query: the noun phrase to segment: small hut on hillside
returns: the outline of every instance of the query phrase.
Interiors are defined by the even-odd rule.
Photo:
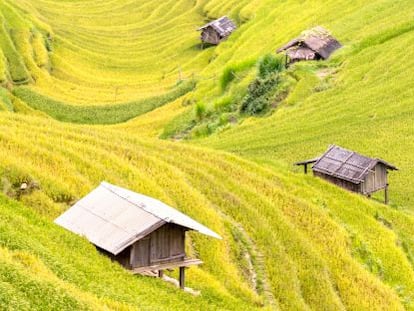
[[[199,28],[198,31],[201,31],[201,39],[203,43],[207,43],[217,45],[221,42],[227,39],[230,35],[237,28],[234,22],[227,17],[228,16],[224,16],[207,24]]]
[[[308,165],[313,164],[312,168],[314,175],[324,179],[341,187],[354,192],[369,196],[373,193],[384,189],[385,193],[385,204],[388,204],[388,170],[398,170],[398,168],[381,159],[375,158],[370,158],[332,144],[327,151],[320,157],[300,162],[295,163],[295,165],[303,166],[306,174]]]
[[[341,44],[332,36],[328,30],[320,26],[315,27],[302,33],[299,37],[292,40],[277,50],[277,54],[286,51],[286,65],[300,61],[313,60],[328,59],[333,52],[341,47]]]
[[[133,273],[150,274],[162,276],[164,270],[180,267],[180,287],[184,288],[185,267],[202,264],[201,260],[187,258],[185,251],[185,235],[187,230],[193,230],[215,238],[222,239],[219,235],[189,217],[157,200],[102,181],[102,184],[78,202],[67,211],[54,221],[55,223],[70,231],[85,237],[98,248],[97,249],[122,265]]]

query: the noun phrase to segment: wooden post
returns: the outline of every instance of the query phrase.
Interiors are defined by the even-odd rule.
[[[387,206],[389,203],[389,190],[388,192],[389,185],[387,184],[384,190],[384,202]]]
[[[163,270],[158,270],[158,276],[159,278],[163,278],[164,272]]]
[[[304,164],[304,173],[307,174],[308,172],[308,164]]]
[[[185,267],[180,267],[179,274],[179,284],[181,289],[184,289],[185,285]]]

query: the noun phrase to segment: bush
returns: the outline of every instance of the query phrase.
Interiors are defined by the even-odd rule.
[[[240,112],[252,115],[259,114],[265,112],[269,107],[271,102],[271,98],[272,92],[278,86],[279,78],[279,73],[274,73],[265,78],[258,78],[251,83],[248,88],[248,94],[244,98],[241,105]]]
[[[261,58],[258,64],[258,76],[263,79],[274,73],[276,73],[281,72],[284,68],[283,58],[277,57],[271,54],[268,54]]]
[[[206,110],[206,105],[202,102],[198,102],[195,107],[195,113],[196,117],[198,120],[202,120],[204,118],[207,108]]]
[[[222,111],[227,112],[232,111],[234,110],[233,106],[234,102],[233,98],[231,96],[228,96],[221,98],[217,101],[214,104],[214,109],[217,111]]]

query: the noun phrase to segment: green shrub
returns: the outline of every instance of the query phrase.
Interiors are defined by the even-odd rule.
[[[226,112],[233,111],[233,103],[234,105],[233,99],[231,96],[228,96],[221,98],[217,101],[214,104],[214,109],[217,111]]]
[[[210,124],[202,124],[197,126],[193,129],[192,134],[193,138],[199,138],[207,136],[213,133],[214,129],[214,127]]]
[[[204,117],[206,113],[206,105],[202,102],[198,102],[195,106],[195,113],[196,117],[198,120],[202,120]]]
[[[259,60],[258,67],[258,76],[263,79],[270,75],[274,73],[281,72],[284,68],[283,58],[278,57],[271,54],[267,54]]]
[[[272,91],[276,89],[278,85],[279,81],[279,73],[274,73],[265,78],[258,78],[251,83],[248,88],[248,94],[244,98],[241,104],[240,110],[242,113],[246,113],[250,115],[254,115],[259,114],[265,112],[269,108],[271,103]]]

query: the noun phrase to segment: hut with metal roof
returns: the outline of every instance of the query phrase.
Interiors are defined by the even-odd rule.
[[[234,31],[238,27],[236,27],[235,23],[226,16],[224,16],[207,24],[199,28],[198,31],[201,31],[201,42],[206,43],[217,45],[221,42],[227,39]]]
[[[306,174],[308,165],[313,164],[312,169],[314,175],[324,179],[341,187],[354,192],[360,193],[364,195],[371,196],[371,194],[380,190],[384,190],[385,194],[385,203],[388,204],[388,171],[393,170],[399,170],[395,166],[381,159],[375,158],[370,158],[335,145],[331,145],[325,153],[320,157],[295,163],[295,165],[303,166]]]
[[[317,27],[304,31],[299,37],[292,40],[277,50],[277,53],[286,52],[286,61],[287,65],[293,63],[300,61],[313,60],[328,59],[333,52],[341,47],[341,44],[332,36],[328,30],[318,25]]]
[[[185,267],[202,264],[202,260],[187,258],[185,251],[185,239],[186,231],[193,230],[215,238],[222,239],[219,235],[191,218],[171,207],[157,200],[108,183],[103,181],[99,186],[55,220],[55,223],[72,232],[85,237],[102,252],[135,274],[152,274],[162,277],[164,269],[180,268],[180,287],[184,288]]]

